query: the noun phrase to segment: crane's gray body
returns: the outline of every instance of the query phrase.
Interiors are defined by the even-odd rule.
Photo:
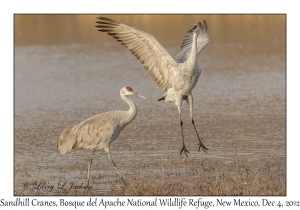
[[[136,112],[129,116],[127,111],[118,111],[112,111],[95,115],[83,121],[77,125],[66,128],[59,137],[58,142],[58,148],[61,154],[65,154],[66,152],[71,150],[76,151],[80,148],[91,149],[89,150],[100,149],[107,149],[112,142],[116,140],[120,133],[136,116]]]

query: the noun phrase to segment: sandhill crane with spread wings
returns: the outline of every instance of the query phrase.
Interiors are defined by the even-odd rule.
[[[136,92],[129,86],[124,86],[120,91],[120,95],[123,100],[129,105],[130,109],[126,111],[121,111],[119,110],[102,113],[91,117],[74,126],[71,126],[65,129],[61,134],[58,139],[57,146],[59,151],[62,155],[71,150],[76,152],[79,148],[83,148],[93,150],[88,163],[88,183],[90,179],[90,168],[92,163],[92,159],[94,154],[97,149],[104,149],[108,154],[109,159],[112,165],[121,179],[124,181],[116,166],[115,162],[112,159],[110,152],[110,144],[115,141],[120,133],[129,123],[133,121],[137,114],[137,109],[135,103],[126,96],[135,95],[144,98],[145,97]]]
[[[163,91],[163,97],[159,99],[169,103],[174,103],[178,108],[182,137],[182,141],[183,145],[180,154],[189,152],[186,148],[184,143],[183,124],[181,117],[181,108],[183,100],[187,100],[190,108],[190,118],[199,141],[199,152],[200,150],[201,146],[206,153],[207,148],[202,143],[193,120],[193,99],[192,90],[196,85],[201,73],[197,57],[202,50],[209,44],[209,33],[207,24],[204,19],[203,23],[194,24],[192,28],[187,31],[181,46],[181,50],[175,59],[169,54],[153,36],[138,29],[105,17],[98,17],[97,26],[101,32],[105,32],[110,35],[131,51],[132,54],[143,64],[146,71],[157,87],[159,91]]]

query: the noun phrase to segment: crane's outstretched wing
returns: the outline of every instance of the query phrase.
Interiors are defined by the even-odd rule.
[[[104,17],[98,17],[99,21],[96,22],[100,32],[105,32],[112,36],[123,45],[128,48],[135,57],[143,64],[145,69],[148,73],[151,78],[154,82],[158,89],[158,90],[166,92],[170,88],[172,84],[172,79],[175,73],[177,63],[174,59],[161,45],[153,36],[140,30],[125,24],[119,23],[111,19]]]
[[[193,34],[191,33],[186,33],[186,34],[183,41],[181,46],[181,50],[177,56],[175,58],[177,62],[181,63],[185,62],[188,58],[190,54],[192,46],[193,38]],[[199,21],[198,26],[200,29],[200,31],[197,38],[197,55],[208,45],[210,40],[209,37],[209,33],[207,24],[205,20],[203,22],[203,26]]]

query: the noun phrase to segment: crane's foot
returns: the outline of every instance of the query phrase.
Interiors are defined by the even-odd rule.
[[[208,150],[203,144],[200,139],[202,139],[202,137],[200,137],[199,141],[199,145],[198,143],[199,147],[198,151],[199,153],[202,146],[204,152],[207,154],[206,150]]]
[[[182,152],[184,152],[186,156],[187,157],[188,157],[187,153],[190,153],[185,147],[184,143],[181,151],[180,154],[181,156]]]
[[[87,184],[87,186],[90,186],[90,179],[88,179]]]
[[[123,178],[124,177],[120,177],[121,179],[121,180],[126,187],[128,185]]]

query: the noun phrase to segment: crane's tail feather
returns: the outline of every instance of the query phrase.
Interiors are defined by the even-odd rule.
[[[78,145],[75,137],[72,131],[72,128],[75,126],[69,126],[62,132],[58,139],[57,143],[57,147],[62,155],[66,153],[66,152],[71,150],[77,151],[78,147]]]

